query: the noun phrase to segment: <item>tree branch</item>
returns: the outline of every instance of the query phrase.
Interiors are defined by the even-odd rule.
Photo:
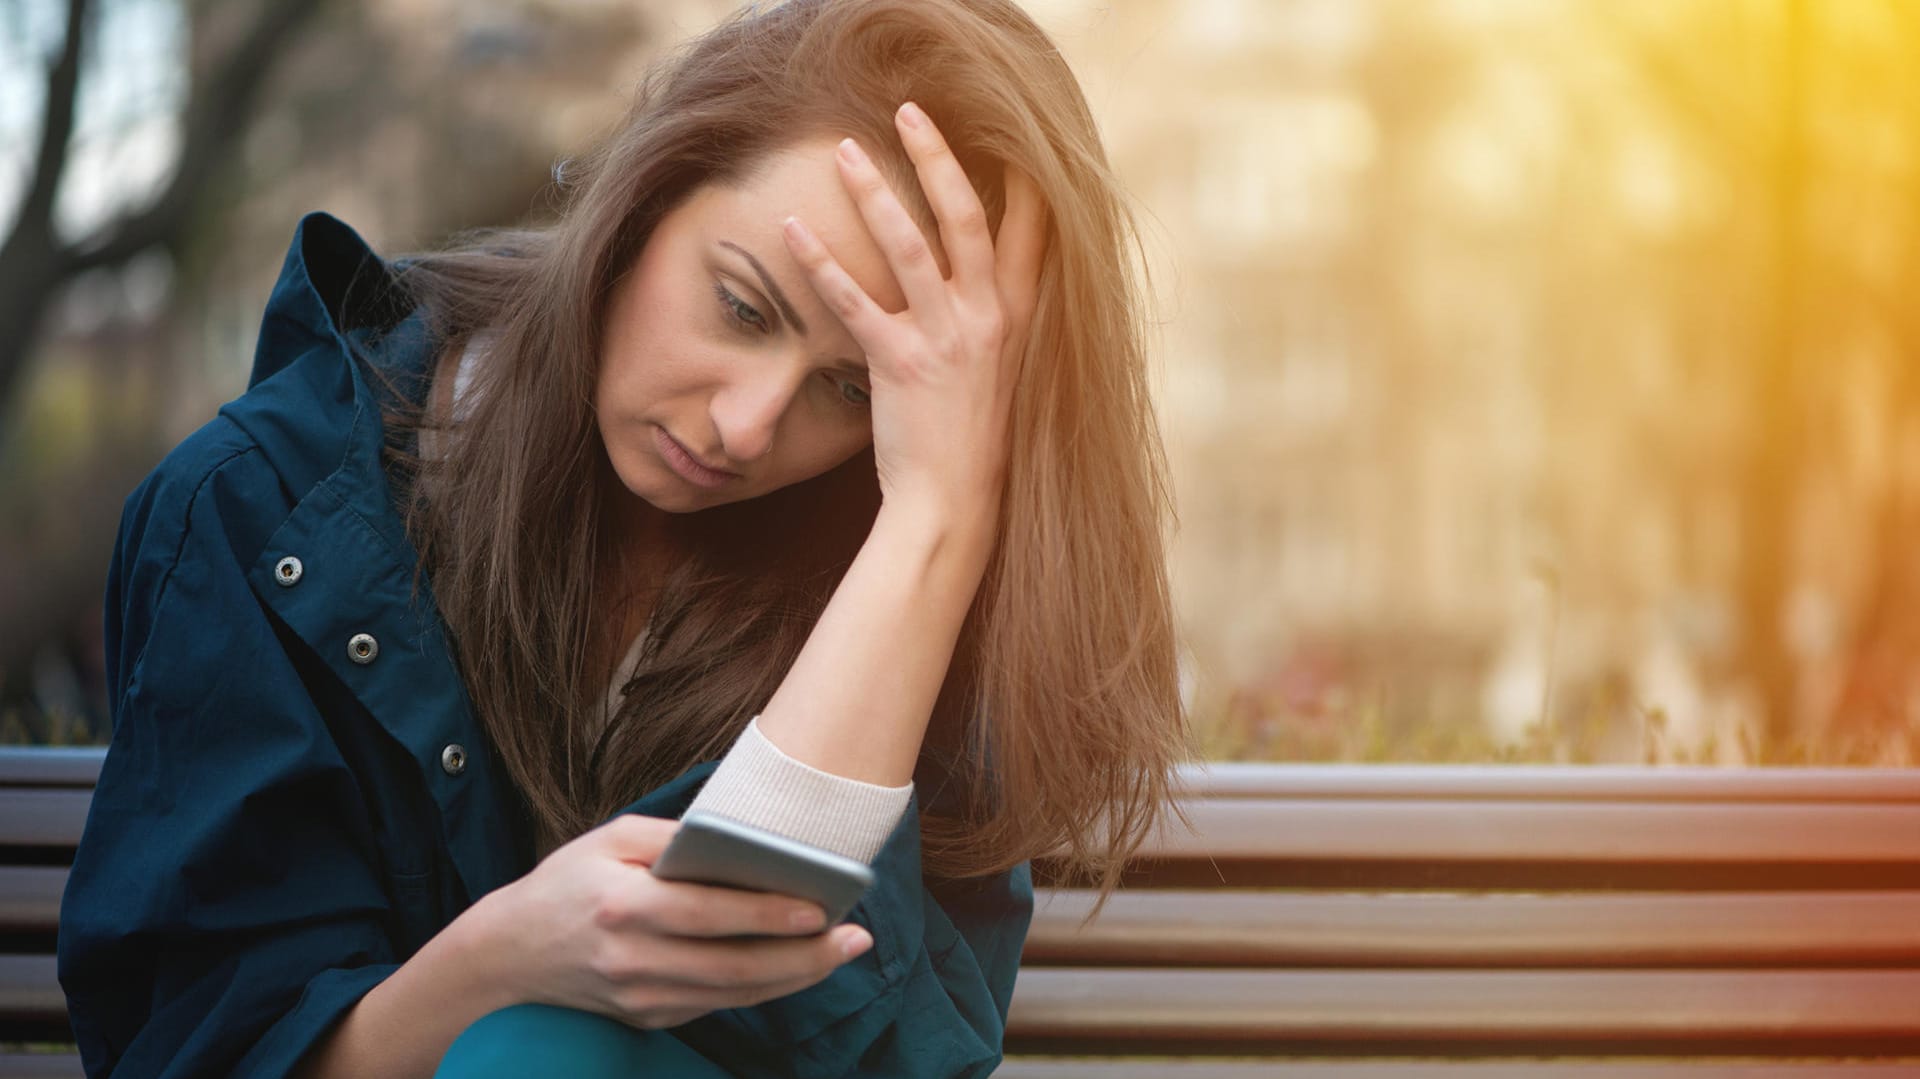
[[[245,129],[262,86],[288,44],[321,4],[310,0],[279,0],[267,6],[239,43],[226,52],[225,62],[204,79],[196,79],[183,124],[183,136],[178,165],[163,192],[146,208],[60,253],[66,276],[122,261],[152,246],[176,244],[193,217],[193,211],[210,177],[222,166]]]
[[[68,158],[87,17],[87,0],[69,0],[66,32],[60,55],[48,70],[40,139],[32,175],[12,228],[0,250],[0,278],[15,283],[9,288],[33,290],[44,279],[58,275],[47,264],[56,257],[58,247],[52,224],[53,205]],[[21,309],[23,297],[0,302],[0,312]],[[0,367],[0,381],[7,372]],[[31,301],[37,307],[38,296]]]
[[[14,232],[18,234],[30,230],[44,230],[51,237],[51,214],[57,190],[67,162],[69,143],[73,126],[81,57],[85,35],[88,0],[69,0],[66,31],[60,55],[48,71],[40,141],[32,178],[21,205]]]
[[[178,164],[164,189],[147,207],[76,243],[62,244],[52,224],[53,205],[68,158],[89,0],[69,0],[67,34],[59,59],[51,66],[39,156],[20,211],[0,250],[0,331],[0,414],[10,398],[35,343],[48,301],[66,281],[86,270],[117,264],[153,246],[179,247],[204,202],[210,177],[225,165],[240,138],[265,81],[302,26],[326,0],[267,0],[241,37],[202,78],[197,71],[182,124],[183,138]]]

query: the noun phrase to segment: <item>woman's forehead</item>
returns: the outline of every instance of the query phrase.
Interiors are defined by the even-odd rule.
[[[714,186],[688,204],[703,245],[735,244],[756,256],[803,312],[825,310],[783,238],[781,225],[789,215],[800,218],[862,289],[884,309],[896,313],[906,308],[905,294],[844,183],[836,159],[837,139],[822,136],[770,153],[744,182]],[[927,236],[943,263],[937,233]]]

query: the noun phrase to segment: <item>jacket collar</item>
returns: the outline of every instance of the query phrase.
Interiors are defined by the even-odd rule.
[[[433,348],[423,311],[410,311],[390,269],[350,228],[330,215],[315,213],[303,217],[265,311],[249,391],[221,411],[248,433],[298,501],[247,571],[255,595],[317,654],[414,761],[437,806],[455,866],[472,900],[511,880],[530,864],[530,838],[509,810],[513,788],[505,770],[488,752],[429,587],[415,575],[420,561],[395,508],[381,453],[386,438],[380,412],[391,394],[361,367],[377,367],[419,401]],[[348,642],[363,633],[378,641],[375,656],[354,658]],[[301,558],[303,570],[291,587],[275,575],[286,557]]]
[[[388,267],[353,229],[328,213],[314,212],[302,217],[268,302],[248,386],[252,386],[275,374],[313,346],[331,344],[350,350],[350,336],[361,329],[390,327],[406,314]]]

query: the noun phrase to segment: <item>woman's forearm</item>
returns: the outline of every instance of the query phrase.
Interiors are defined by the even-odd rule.
[[[881,509],[873,529],[828,604],[793,667],[759,717],[760,732],[786,754],[824,771],[875,784],[898,786],[910,781],[929,717],[948,668],[958,634],[986,566],[993,538],[991,514],[930,512],[888,504]]]
[[[486,1014],[519,1002],[504,980],[489,964],[498,955],[481,923],[491,914],[485,897],[430,940],[400,968],[368,992],[304,1059],[295,1073],[295,1079],[349,1079],[375,1075],[400,1079],[429,1079],[454,1041],[466,1027]]]

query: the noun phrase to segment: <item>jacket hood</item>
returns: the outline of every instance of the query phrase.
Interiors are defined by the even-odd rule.
[[[365,332],[379,333],[395,326],[412,310],[389,267],[351,227],[328,213],[312,212],[301,218],[266,307],[248,385],[251,389],[315,347],[353,351],[352,337]]]
[[[416,402],[423,399],[433,350],[424,310],[416,307],[396,280],[393,271],[349,226],[327,213],[310,213],[301,219],[264,312],[247,393],[222,407],[221,413],[246,430],[298,498],[328,479],[349,500],[357,503],[396,549],[407,549],[390,506],[381,455],[385,432],[381,410],[403,392]],[[370,378],[364,367],[378,367],[385,378]]]

